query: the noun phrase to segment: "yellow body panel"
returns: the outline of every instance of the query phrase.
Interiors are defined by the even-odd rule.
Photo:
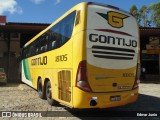
[[[74,108],[108,108],[117,106],[121,106],[126,104],[135,102],[137,100],[138,94],[138,89],[136,89],[129,91],[118,92],[104,93],[88,93],[81,90],[76,87],[73,87],[74,94],[73,95],[73,104]],[[120,95],[121,97],[121,101],[110,101],[110,96],[117,96],[115,95]],[[95,106],[90,106],[90,101],[93,97],[97,98],[97,105]]]
[[[72,43],[72,39],[71,39],[62,47],[64,48],[59,48],[53,51],[51,51],[32,57],[28,59],[30,71],[32,82],[33,80],[33,86],[36,90],[37,88],[37,82],[39,77],[43,78],[42,79],[42,84],[44,87],[44,83],[45,79],[49,79],[51,83],[52,91],[52,95],[55,100],[58,100],[58,72],[64,70],[69,70],[71,72],[71,76],[72,74]],[[47,56],[47,65],[32,65],[32,60],[40,57],[43,58],[43,56]],[[60,62],[56,62],[56,57],[60,55],[64,55],[67,54],[67,61]],[[73,104],[71,104],[72,102],[68,103],[67,104],[71,106]],[[60,53],[57,51],[61,51]],[[71,79],[72,81],[72,76]]]
[[[69,102],[59,99],[59,95],[58,76],[59,78],[58,73],[62,71],[70,71],[71,77],[71,86],[74,86],[75,82],[76,81],[72,79],[75,77],[77,70],[78,69],[74,69],[73,65],[77,66],[78,62],[83,58],[84,59],[83,55],[84,51],[83,52],[82,47],[85,42],[84,40],[83,42],[84,37],[84,33],[83,31],[85,27],[86,23],[84,17],[85,19],[86,13],[86,5],[88,4],[84,3],[82,3],[78,5],[71,9],[61,17],[48,27],[33,38],[27,43],[26,44],[25,46],[27,46],[34,41],[40,36],[43,34],[62,19],[66,17],[67,15],[73,11],[78,10],[76,11],[81,10],[80,24],[77,25],[73,30],[71,39],[61,47],[57,49],[53,50],[34,56],[27,59],[30,71],[30,74],[33,88],[37,89],[37,84],[38,78],[41,78],[43,87],[45,87],[44,84],[46,79],[51,81],[52,95],[53,99],[54,99],[66,105],[71,107],[73,106],[72,101],[72,94],[73,92],[72,87],[66,88],[67,90],[68,88],[71,93],[71,97]],[[33,65],[33,61],[39,58],[42,60],[37,60],[37,64],[39,62],[43,62],[43,58],[46,57],[47,55],[47,65]],[[56,61],[56,57],[61,55],[65,55],[67,61],[58,62]],[[79,53],[75,53],[74,54],[73,49],[80,49],[78,50],[74,50]],[[78,46],[74,46],[73,41],[75,41],[77,45]],[[76,65],[74,64],[72,63],[76,63]],[[77,41],[74,40],[78,39],[77,40]]]
[[[134,81],[135,83],[136,70],[136,66],[132,68],[128,69],[121,70],[120,68],[120,70],[108,69],[100,68],[93,66],[89,64],[88,65],[88,69],[87,67],[88,76],[89,76],[91,81],[89,81],[91,88],[97,92],[105,92],[122,91],[125,89],[120,89],[121,86],[125,86],[127,87],[126,90],[131,90],[133,87]],[[114,87],[113,87],[112,83],[116,83],[118,85]],[[126,76],[125,77],[126,73],[130,73],[131,76]],[[99,71],[101,72],[96,72]]]

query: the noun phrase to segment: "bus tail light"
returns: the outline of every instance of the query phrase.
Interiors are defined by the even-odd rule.
[[[76,81],[76,87],[77,87],[84,91],[88,92],[92,92],[91,88],[88,82],[87,71],[86,65],[86,61],[84,60],[85,61],[81,61],[79,64],[77,72]]]
[[[140,82],[140,80],[141,68],[139,62],[137,65],[136,77],[135,82],[133,88],[133,89],[137,88]]]

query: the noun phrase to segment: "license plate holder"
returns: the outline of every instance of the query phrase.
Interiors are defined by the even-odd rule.
[[[120,101],[121,100],[121,96],[119,95],[115,95],[117,96],[110,96],[110,101]]]

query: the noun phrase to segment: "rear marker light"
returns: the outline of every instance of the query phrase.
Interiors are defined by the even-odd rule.
[[[141,68],[139,62],[137,65],[136,77],[135,82],[133,88],[133,89],[138,88],[140,82],[140,78]]]
[[[79,64],[77,72],[76,83],[76,87],[80,88],[82,90],[88,92],[92,92],[92,91],[88,82],[87,74],[86,61],[81,61]]]

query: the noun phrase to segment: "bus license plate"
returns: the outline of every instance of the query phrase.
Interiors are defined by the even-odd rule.
[[[120,101],[121,100],[121,96],[110,96],[110,101]]]

